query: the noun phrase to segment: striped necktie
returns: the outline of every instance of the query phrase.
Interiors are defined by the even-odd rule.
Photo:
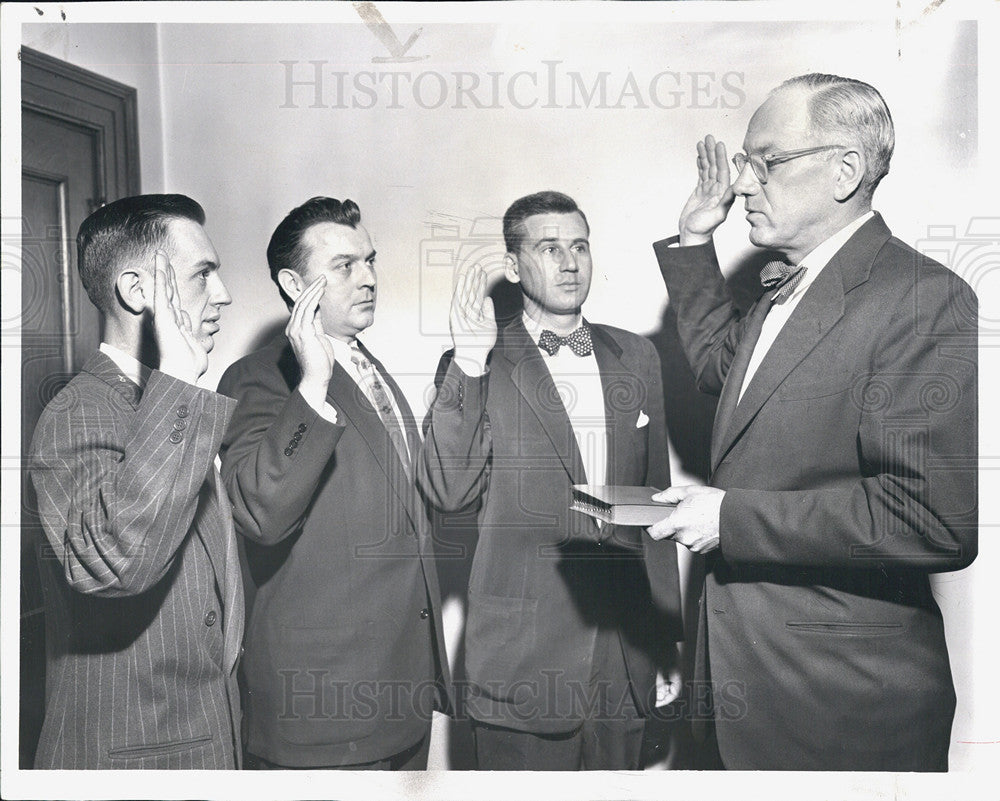
[[[406,434],[398,418],[392,402],[371,362],[356,345],[352,345],[352,353],[351,360],[355,367],[361,380],[361,385],[369,400],[375,408],[402,463],[408,477],[412,477],[410,458],[406,442]]]

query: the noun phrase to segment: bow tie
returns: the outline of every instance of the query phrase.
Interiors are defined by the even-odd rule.
[[[561,337],[547,329],[542,331],[538,343],[539,347],[543,349],[551,356],[556,355],[562,345],[568,345],[575,355],[582,357],[590,355],[593,349],[589,326],[585,323],[566,337]]]
[[[777,304],[784,303],[803,279],[807,268],[802,266],[790,265],[782,261],[773,261],[766,264],[760,273],[761,284],[767,289],[776,289],[773,302]]]

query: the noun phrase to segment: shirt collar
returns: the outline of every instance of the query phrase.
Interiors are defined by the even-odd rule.
[[[791,299],[802,295],[815,280],[819,274],[834,256],[862,225],[874,216],[874,211],[870,210],[845,226],[820,244],[806,255],[799,266],[807,268],[803,278],[789,297]]]
[[[99,347],[100,351],[109,357],[126,377],[142,389],[144,389],[151,373],[152,369],[140,362],[132,356],[103,341]]]
[[[355,339],[350,342],[346,342],[340,339],[335,338],[328,334],[324,334],[332,345],[336,361],[345,366],[351,364],[351,360],[353,353],[353,349],[359,342]]]
[[[531,318],[526,311],[522,313],[522,321],[526,330],[537,347],[542,331],[546,328]],[[573,331],[582,324],[583,320],[582,314],[578,313],[574,322]],[[544,350],[542,355],[548,355]]]

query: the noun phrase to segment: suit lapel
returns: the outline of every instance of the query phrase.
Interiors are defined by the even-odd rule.
[[[347,418],[369,448],[375,460],[387,477],[388,482],[410,518],[415,530],[420,531],[422,515],[416,513],[413,505],[416,501],[413,483],[408,477],[385,428],[375,409],[359,387],[338,362],[335,366],[328,388],[327,400],[337,409],[338,414]],[[398,387],[382,369],[366,349],[365,355],[378,367],[380,374],[389,380],[392,391],[403,415],[404,420],[408,421],[412,416]],[[411,452],[411,457],[416,457],[417,453]],[[411,423],[407,423],[407,432]]]
[[[607,484],[633,483],[641,462],[645,460],[645,451],[640,449],[636,440],[636,425],[645,390],[635,372],[622,361],[622,349],[602,327],[591,324],[591,330],[594,352],[599,369],[603,392],[607,438],[607,462],[605,475]]]
[[[728,372],[717,407],[713,428],[711,454],[711,462],[713,471],[721,460],[726,443],[725,434],[729,431],[730,422],[737,406],[739,395],[753,351],[761,332],[764,320],[771,306],[770,297],[772,293],[768,293],[756,303],[750,312],[746,327]]]
[[[809,354],[844,315],[846,293],[867,280],[876,254],[889,238],[890,234],[881,217],[877,214],[866,222],[831,259],[807,291],[783,327],[751,380],[741,401],[736,402],[750,356],[760,333],[761,318],[754,334],[752,322],[742,341],[724,387],[713,433],[712,471],[716,470],[724,457],[783,381]],[[738,371],[737,361],[746,360]],[[755,311],[766,302],[762,299]]]
[[[520,319],[516,319],[503,330],[496,352],[507,360],[512,382],[538,420],[574,484],[585,483],[585,470],[567,413],[550,374],[537,348]]]
[[[801,363],[843,315],[844,298],[841,280],[829,264],[806,293],[783,327],[750,382],[742,399],[736,407],[719,446],[719,459],[726,452],[792,370]],[[738,384],[735,389],[738,394]]]

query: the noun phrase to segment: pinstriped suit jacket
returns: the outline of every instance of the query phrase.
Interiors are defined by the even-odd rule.
[[[99,351],[44,410],[33,438],[30,467],[47,542],[40,562],[46,598],[47,691],[46,711],[35,767],[63,769],[236,768],[239,760],[239,703],[234,671],[243,631],[242,593],[230,510],[212,464],[235,404],[233,400],[154,371],[143,391],[124,376],[112,360]]]

